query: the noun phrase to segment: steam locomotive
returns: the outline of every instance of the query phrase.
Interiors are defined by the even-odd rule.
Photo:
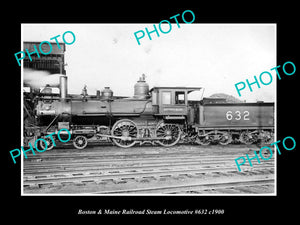
[[[86,87],[83,88],[81,95],[71,95],[67,93],[67,76],[63,75],[60,79],[59,86],[60,94],[51,94],[51,87],[47,87],[40,93],[30,98],[28,92],[24,97],[24,146],[40,138],[44,138],[47,142],[47,149],[53,148],[52,140],[46,136],[63,128],[68,129],[71,134],[71,139],[75,148],[84,149],[89,142],[110,142],[119,147],[128,148],[138,144],[140,145],[148,143],[154,145],[158,144],[165,147],[175,146],[179,141],[183,142],[204,145],[215,143],[226,145],[232,142],[250,144],[260,141],[271,142],[274,132],[274,103],[230,103],[220,100],[205,98],[194,101],[189,99],[190,93],[204,90],[200,87],[153,87],[150,91],[144,75],[138,80],[134,87],[134,97],[128,97],[114,96],[112,90],[108,87],[101,91],[97,91],[96,95],[88,95]],[[40,142],[40,147],[45,148],[45,142]]]

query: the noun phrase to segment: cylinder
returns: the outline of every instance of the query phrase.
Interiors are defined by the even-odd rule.
[[[63,99],[67,98],[67,76],[60,76],[60,84],[59,82],[60,86],[60,98]]]

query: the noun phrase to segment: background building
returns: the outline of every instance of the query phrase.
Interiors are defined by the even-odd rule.
[[[31,62],[27,54],[23,60],[23,64],[24,68],[28,68],[30,69],[48,71],[52,74],[66,74],[65,67],[65,55],[66,48],[65,43],[59,43],[61,49],[59,49],[57,44],[55,42],[50,44],[52,44],[52,50],[50,54],[46,55],[43,54],[39,52],[40,57],[39,58],[37,54],[31,54],[32,61]],[[24,42],[23,45],[23,50],[25,53],[27,48],[29,52],[35,52],[34,45],[39,49],[39,46],[41,42]],[[44,53],[45,52],[49,52],[50,48],[48,44],[43,44],[41,47]]]

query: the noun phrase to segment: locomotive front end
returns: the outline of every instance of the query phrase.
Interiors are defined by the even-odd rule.
[[[68,99],[67,86],[67,76],[60,76],[59,79],[59,97],[57,97],[53,95],[45,95],[41,97],[40,98],[37,103],[36,108],[36,115],[40,120],[41,121],[46,119],[47,121],[52,118],[58,116],[58,115],[71,114],[71,103]]]

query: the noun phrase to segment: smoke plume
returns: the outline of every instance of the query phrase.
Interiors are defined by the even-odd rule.
[[[61,74],[51,74],[47,71],[36,70],[30,69],[24,69],[23,72],[23,86],[25,87],[40,88],[45,86],[48,84],[53,87],[55,87],[59,86],[59,76],[63,75]]]

